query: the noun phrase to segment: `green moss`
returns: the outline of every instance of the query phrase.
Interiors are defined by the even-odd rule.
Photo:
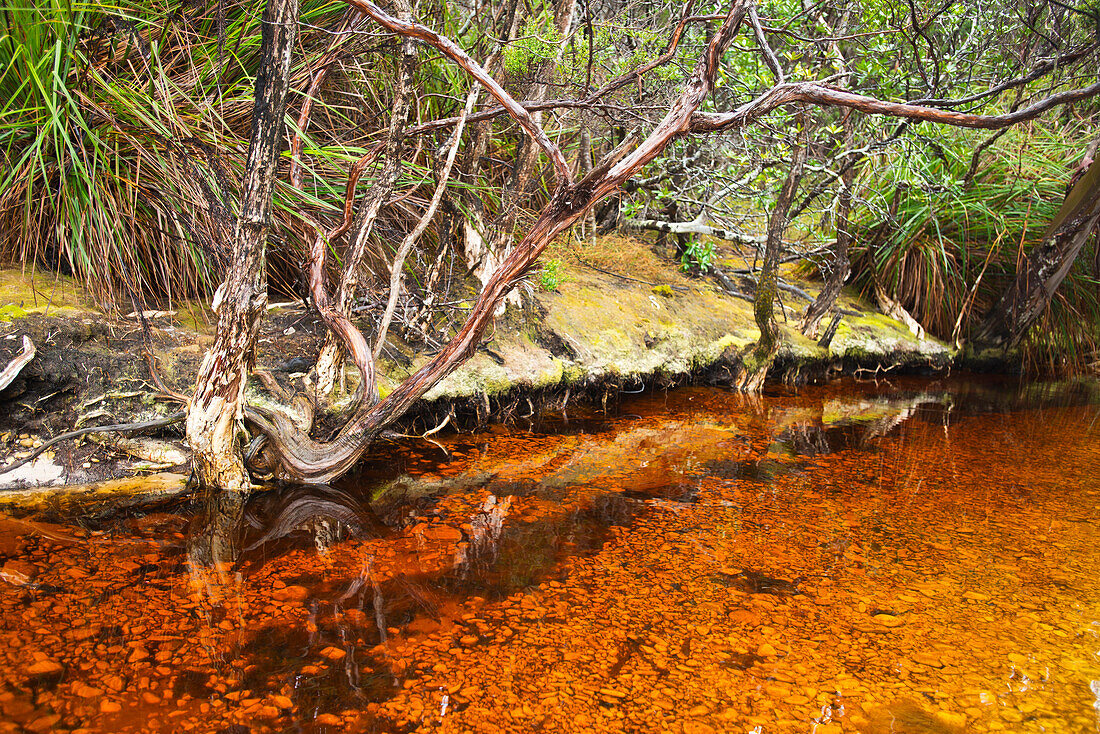
[[[15,319],[25,318],[28,314],[26,310],[14,304],[8,304],[0,307],[0,321],[9,322]]]
[[[536,376],[532,381],[532,387],[539,388],[551,387],[562,383],[566,373],[566,365],[565,361],[558,359],[552,359],[549,368]]]
[[[674,294],[672,287],[666,284],[654,286],[651,290],[654,294],[667,298],[672,298]]]
[[[25,270],[13,269],[0,270],[0,289],[4,304],[0,309],[0,320],[8,321],[36,313],[46,313],[55,314],[60,311],[92,311],[85,300],[83,290],[74,280],[65,276],[40,272],[32,268]]]

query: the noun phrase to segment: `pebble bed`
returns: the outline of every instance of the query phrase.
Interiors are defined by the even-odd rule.
[[[1075,405],[968,410],[910,401],[859,420],[829,417],[827,390],[753,400],[696,388],[637,401],[597,429],[529,432],[516,428],[442,439],[450,458],[441,462],[430,447],[406,452],[402,469],[424,484],[452,481],[447,492],[413,502],[374,534],[344,536],[318,519],[246,554],[238,564],[200,565],[190,555],[196,522],[168,511],[124,520],[106,529],[0,517],[0,732],[260,731],[349,732],[814,732],[1095,732],[1100,674],[1100,592],[1095,583],[1099,544],[1100,445],[1092,434],[1097,406]]]

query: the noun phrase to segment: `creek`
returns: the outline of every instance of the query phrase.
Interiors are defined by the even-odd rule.
[[[182,503],[124,516],[0,520],[0,731],[396,732],[658,731],[834,734],[838,732],[1097,732],[1100,712],[1100,509],[1100,391],[1091,383],[1022,383],[984,378],[900,379],[872,382],[841,381],[794,391],[776,387],[754,398],[707,387],[625,397],[613,412],[577,411],[423,441],[380,446],[355,475],[331,488],[286,487],[203,512]]]

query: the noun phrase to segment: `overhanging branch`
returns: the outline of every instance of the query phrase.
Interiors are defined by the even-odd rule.
[[[559,147],[554,143],[526,109],[521,105],[480,65],[452,40],[418,23],[402,21],[388,14],[369,0],[345,0],[348,4],[371,18],[384,28],[398,36],[415,39],[436,48],[479,82],[523,128],[530,138],[549,156],[561,185],[572,182],[572,171]]]

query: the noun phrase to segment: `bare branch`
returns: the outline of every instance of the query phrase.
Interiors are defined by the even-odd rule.
[[[433,218],[447,186],[465,125],[465,118],[471,110],[479,93],[475,86],[468,96],[462,116],[449,142],[445,161],[439,176],[439,181],[429,205],[415,227],[404,238],[395,255],[390,274],[390,295],[380,325],[373,353],[374,359],[377,360],[385,341],[388,329],[392,319],[400,292],[404,260]]]
[[[1032,71],[1025,75],[999,84],[983,92],[959,99],[940,99],[930,98],[914,100],[911,104],[941,107],[956,107],[972,103],[996,95],[1013,88],[1028,84],[1065,65],[1078,60],[1100,48],[1100,44],[1094,43],[1074,50],[1038,65]]]
[[[598,100],[636,81],[653,69],[667,63],[674,57],[687,24],[693,22],[701,22],[724,19],[723,15],[710,15],[690,16],[692,2],[685,5],[680,22],[674,30],[664,50],[657,58],[615,78],[581,100],[558,99],[543,102],[529,101],[517,103],[529,112],[557,109],[603,109],[622,111],[622,107],[618,105],[600,104]],[[458,116],[435,120],[410,128],[408,135],[418,135],[456,124]],[[468,122],[473,123],[497,117],[508,111],[503,107],[495,107],[469,115]]]
[[[785,76],[777,58],[770,46],[766,38],[757,13],[755,5],[750,7],[748,14],[750,24],[752,27],[755,38],[764,56],[765,62],[776,78],[776,82],[780,84],[785,83]]]
[[[998,129],[1036,118],[1044,112],[1055,107],[1100,95],[1100,82],[1084,88],[1054,94],[1015,112],[991,116],[968,114],[913,104],[888,102],[807,82],[781,84],[734,111],[726,113],[696,113],[692,116],[690,128],[693,133],[715,132],[739,127],[784,104],[802,102],[826,106],[847,107],[871,114],[878,114],[917,120],[922,120],[976,129]]]
[[[403,21],[391,16],[369,0],[345,0],[348,4],[370,17],[380,25],[396,35],[415,39],[434,47],[457,64],[481,84],[524,129],[534,142],[545,152],[552,162],[559,181],[559,186],[572,182],[572,171],[559,147],[554,143],[526,109],[515,100],[493,77],[460,47],[450,39],[417,23]]]
[[[688,234],[709,236],[741,244],[762,245],[766,240],[765,236],[749,235],[731,230],[715,227],[698,222],[675,222],[647,219],[627,219],[622,224],[627,227],[657,231],[672,234]]]

